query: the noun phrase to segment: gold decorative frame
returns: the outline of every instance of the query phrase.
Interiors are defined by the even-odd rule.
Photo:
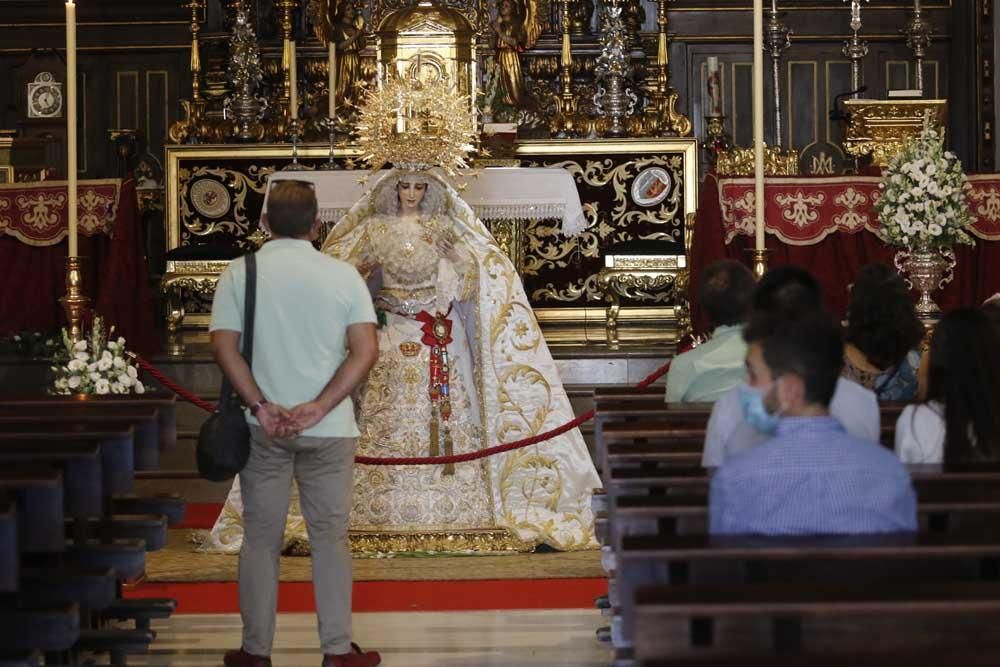
[[[698,193],[698,140],[693,137],[670,137],[657,139],[531,140],[519,143],[515,154],[521,159],[558,158],[600,154],[610,155],[673,154],[682,156],[684,176],[683,191],[683,213],[685,224],[690,224],[697,209]],[[683,326],[684,306],[647,306],[622,308],[619,303],[614,313],[614,336],[608,330],[611,309],[593,307],[535,308],[534,312],[540,324],[546,328],[546,338],[549,343],[577,343],[586,338],[586,322],[601,321],[608,340],[617,340],[618,323],[627,323],[634,326],[653,325],[660,329],[665,322]],[[687,285],[686,268],[676,274],[679,283]],[[604,292],[605,297],[614,305],[613,298],[609,292]],[[679,294],[681,285],[673,287]]]
[[[874,166],[884,167],[899,153],[906,141],[920,133],[926,115],[930,114],[931,121],[936,128],[946,127],[947,117],[947,100],[846,100],[843,105],[850,116],[845,138],[845,146],[848,153],[858,157],[871,154]]]
[[[730,176],[753,176],[755,171],[754,150],[750,148],[732,148],[719,154],[717,158],[716,170],[719,175]],[[794,176],[799,174],[799,151],[791,150],[784,151],[776,147],[766,147],[765,152],[765,176]]]

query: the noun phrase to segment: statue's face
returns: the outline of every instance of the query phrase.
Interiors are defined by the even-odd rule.
[[[503,0],[500,5],[500,13],[503,15],[508,16],[512,15],[514,11],[514,7],[513,3],[509,0]]]
[[[400,203],[401,212],[405,214],[411,214],[419,211],[419,207],[426,193],[427,183],[405,178],[399,181],[397,185],[397,191]]]

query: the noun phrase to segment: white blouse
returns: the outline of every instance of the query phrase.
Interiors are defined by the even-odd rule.
[[[944,407],[937,400],[922,404],[910,405],[905,408],[898,419],[895,432],[895,451],[902,462],[908,464],[938,464],[943,461],[946,427],[944,419]]]

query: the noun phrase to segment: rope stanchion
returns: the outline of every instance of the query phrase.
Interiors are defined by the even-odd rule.
[[[559,436],[591,420],[595,415],[595,410],[591,409],[563,425],[534,436],[468,453],[448,456],[409,457],[392,458],[359,456],[354,459],[356,463],[366,465],[436,465],[467,462],[535,445]],[[143,358],[138,356],[137,360],[141,368],[146,371],[168,389],[187,401],[206,411],[214,411],[215,407],[171,380],[165,374]],[[637,389],[646,389],[670,369],[669,361],[635,385]]]
[[[169,390],[177,395],[184,400],[189,402],[207,412],[213,412],[216,406],[202,399],[188,390],[173,381],[160,370],[146,360],[139,356],[135,357],[140,367]]]

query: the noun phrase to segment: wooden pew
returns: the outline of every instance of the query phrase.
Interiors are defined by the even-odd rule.
[[[109,409],[113,411],[119,408],[136,407],[148,408],[153,407],[157,408],[158,438],[161,448],[166,449],[174,447],[176,443],[176,396],[172,394],[152,392],[140,395],[89,395],[83,398],[70,395],[13,394],[0,394],[0,406],[47,409],[82,409],[83,405],[95,410]]]
[[[159,464],[159,454],[161,447],[159,440],[158,408],[154,406],[133,406],[101,405],[94,407],[88,404],[61,407],[55,410],[50,406],[16,406],[0,404],[0,430],[12,430],[20,426],[33,424],[130,425],[134,428],[134,458],[136,470],[155,470]]]
[[[60,553],[65,549],[64,508],[62,474],[54,469],[40,472],[24,473],[12,472],[0,474],[0,501],[14,501],[16,507],[18,534],[17,541],[20,553]]]
[[[0,595],[16,591],[20,567],[17,534],[17,516],[15,507],[12,502],[8,501],[0,504]]]
[[[149,628],[150,619],[168,617],[177,606],[173,600],[120,600],[119,582],[138,579],[145,571],[145,551],[166,545],[166,519],[162,516],[112,516],[112,510],[166,508],[177,522],[183,518],[183,505],[179,498],[138,498],[126,495],[132,488],[136,464],[153,470],[158,464],[159,448],[175,441],[174,397],[120,401],[117,396],[79,402],[69,397],[17,397],[13,405],[0,403],[0,464],[26,470],[52,468],[79,473],[69,462],[84,455],[99,456],[100,466],[91,465],[102,477],[90,479],[89,490],[100,499],[111,501],[84,512],[74,505],[71,522],[41,521],[78,536],[98,535],[103,541],[81,538],[67,544],[62,541],[65,552],[60,558],[37,558],[24,562],[18,584],[18,605],[0,608],[0,616],[6,613],[22,614],[25,599],[50,606],[63,602],[77,602],[88,611],[85,617],[100,624],[79,628],[70,652],[60,657],[73,663],[80,652],[110,654],[112,664],[123,665],[127,654],[147,650],[155,635]],[[47,637],[20,638],[17,647],[61,651],[67,647],[55,646]],[[28,610],[42,623],[55,612],[50,609]],[[104,626],[115,620],[135,621],[135,629]],[[103,480],[107,471],[112,482]]]
[[[102,472],[101,446],[94,442],[45,443],[31,442],[0,442],[0,467],[24,471],[52,468],[62,470],[64,477],[64,498],[67,515],[76,517],[99,516],[103,513],[104,498],[112,495],[112,478],[105,482]]]
[[[997,654],[1000,644],[991,629],[1000,617],[1000,584],[990,583],[889,581],[848,584],[748,584],[733,586],[659,586],[640,589],[636,595],[636,631],[635,658],[640,661],[697,655],[705,658],[715,653],[765,656],[775,654],[840,654],[845,660],[859,651],[874,653],[922,647],[967,649],[978,645]],[[980,634],[940,631],[954,620],[980,628]]]

